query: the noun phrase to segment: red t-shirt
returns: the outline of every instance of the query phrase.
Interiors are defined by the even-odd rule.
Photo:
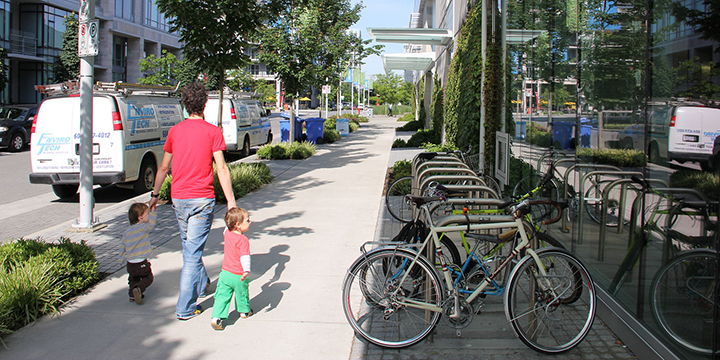
[[[187,119],[170,128],[164,147],[165,152],[172,153],[172,180],[171,197],[179,199],[214,198],[212,153],[225,150],[225,144],[223,135],[219,128],[201,119]]]
[[[222,266],[222,269],[236,275],[241,275],[246,271],[241,262],[242,256],[250,256],[249,239],[243,234],[237,234],[225,228],[224,234],[224,254]]]

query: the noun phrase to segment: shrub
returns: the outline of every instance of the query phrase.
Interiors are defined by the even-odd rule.
[[[396,128],[396,131],[416,131],[422,129],[424,125],[421,121],[417,121],[413,120],[400,127]]]
[[[27,324],[46,314],[57,312],[57,307],[65,300],[88,288],[98,281],[97,264],[94,253],[84,242],[74,243],[67,238],[62,238],[56,243],[47,243],[39,239],[29,240],[21,239],[0,245],[0,335],[6,334]]]
[[[590,163],[610,165],[620,167],[642,167],[646,165],[646,155],[642,152],[638,150],[618,149],[600,149],[580,148],[575,151],[581,161]]]
[[[273,159],[277,160],[282,159],[304,159],[309,157],[315,153],[316,147],[312,143],[306,142],[297,142],[289,143],[285,142],[278,144],[270,144],[262,146],[257,153],[258,157],[262,159]]]
[[[238,163],[228,165],[234,194],[237,197],[241,197],[255,190],[272,181],[272,175],[271,171],[267,165],[263,163]],[[216,174],[214,175],[214,185],[216,200],[220,202],[227,201],[225,197]]]
[[[358,130],[360,126],[358,122],[357,123],[354,119],[350,119],[349,124],[349,132],[354,132]]]
[[[401,121],[406,122],[414,121],[415,119],[414,113],[408,113],[398,119],[397,121]]]
[[[332,117],[327,119],[326,120],[324,123],[324,130],[336,130],[336,117]]]
[[[420,146],[420,147],[427,150],[429,152],[450,152],[458,150],[453,144],[447,144],[449,143],[444,144],[424,143]]]
[[[402,148],[407,147],[407,142],[403,139],[397,138],[399,139],[395,139],[392,145],[392,148]]]
[[[526,138],[526,142],[542,147],[550,147],[551,143],[551,136],[548,132],[541,129],[534,124],[527,129]]]
[[[435,143],[437,139],[435,135],[435,131],[431,129],[429,130],[419,130],[408,140],[407,145],[409,147],[419,147],[425,143]]]
[[[323,132],[323,140],[327,143],[332,143],[341,140],[341,135],[337,130],[333,129],[329,129],[325,128]]]
[[[672,187],[689,188],[694,189],[706,195],[711,200],[719,200],[720,190],[720,173],[700,172],[687,169],[681,169],[670,175],[670,184]]]
[[[265,164],[259,163],[236,163],[227,165],[230,172],[231,182],[233,187],[233,191],[236,197],[241,197],[250,192],[272,181],[272,177],[270,169]],[[171,183],[172,179],[169,175],[165,180],[161,188],[159,195],[160,200],[171,201]],[[214,168],[214,189],[216,201],[220,203],[227,201],[220,185],[216,170]],[[263,149],[269,145],[261,147],[258,151],[258,158],[261,152],[269,151]],[[285,151],[284,147],[279,149]]]
[[[392,168],[392,174],[391,181],[407,176],[412,176],[412,162],[409,160],[401,160],[395,162]]]
[[[502,192],[506,194],[511,194],[515,185],[519,183],[523,178],[527,176],[535,173],[534,167],[521,159],[511,156],[509,161],[508,178],[508,184]]]

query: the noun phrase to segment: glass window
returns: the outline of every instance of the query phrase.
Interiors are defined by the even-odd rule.
[[[134,21],[134,16],[133,12],[134,8],[134,0],[115,0],[115,16],[118,17],[123,18],[127,20]]]

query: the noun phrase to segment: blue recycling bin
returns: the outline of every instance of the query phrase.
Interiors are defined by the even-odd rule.
[[[321,144],[324,142],[323,135],[325,118],[315,117],[317,118],[309,118],[305,119],[306,127],[306,131],[307,141],[308,141],[314,144]]]
[[[527,122],[525,121],[517,121],[516,124],[516,139],[523,140],[526,138],[527,128]]]
[[[586,148],[590,148],[591,146],[592,132],[592,125],[581,125],[581,147]]]
[[[281,115],[282,118],[279,121],[281,129],[281,142],[289,142],[290,122],[290,114],[283,112]],[[299,117],[295,117],[295,124],[294,135],[295,133],[294,140],[296,141],[300,141],[302,137],[302,125],[303,119]]]
[[[552,134],[553,138],[552,143],[556,148],[563,149],[570,149],[572,146],[573,131],[574,123],[568,122],[556,121],[551,122],[552,130]]]

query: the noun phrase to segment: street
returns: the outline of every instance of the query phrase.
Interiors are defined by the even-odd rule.
[[[45,229],[77,219],[79,215],[79,195],[65,199],[60,199],[54,194],[50,185],[36,184],[30,184],[28,178],[31,171],[31,150],[27,148],[20,152],[14,153],[4,149],[0,150],[0,220],[4,224],[0,229],[0,244],[12,239],[27,237]],[[94,192],[95,204],[94,212],[134,197],[134,191],[111,185],[103,187],[95,186]],[[274,144],[281,141],[279,119],[281,118],[279,110],[273,110],[270,118]],[[318,117],[319,110],[300,110],[299,117]],[[228,162],[239,160],[238,156],[226,154]],[[256,152],[258,148],[253,148],[251,154]],[[336,112],[328,112],[332,116]],[[104,221],[101,216],[100,222]]]

